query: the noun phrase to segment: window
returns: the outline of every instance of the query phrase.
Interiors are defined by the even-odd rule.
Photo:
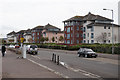
[[[79,37],[79,33],[77,33],[77,37]]]
[[[88,39],[88,43],[89,45],[89,41]]]
[[[106,29],[106,26],[104,26],[104,29]]]
[[[77,30],[79,30],[79,26],[77,26]]]
[[[84,40],[84,43],[86,43],[86,40]]]
[[[67,44],[70,44],[70,40],[67,40]]]
[[[33,37],[35,34],[36,33],[33,33]]]
[[[112,36],[111,35],[111,33],[108,33],[108,37]]]
[[[94,31],[94,27],[92,25],[91,32]]]
[[[66,39],[65,42],[66,44]]]
[[[110,43],[110,39],[108,42]]]
[[[72,45],[72,41],[71,39],[71,43]]]
[[[83,31],[83,27],[81,27],[81,31]]]
[[[77,40],[77,45],[79,42],[79,40]]]
[[[72,31],[72,26],[71,29]]]
[[[91,38],[94,38],[94,33],[91,33]]]
[[[86,32],[86,28],[84,26],[83,31],[84,32]]]
[[[106,40],[104,40],[104,43],[106,43]]]
[[[72,38],[72,33],[71,36]]]
[[[36,34],[39,35],[39,33]]]
[[[94,40],[91,40],[91,43],[94,43]]]
[[[70,32],[70,27],[68,27],[67,30],[67,32]]]
[[[34,36],[33,39],[34,41]]]
[[[39,40],[39,37],[38,38]]]
[[[65,36],[66,38],[66,33]]]
[[[81,37],[83,37],[83,34],[81,34]]]
[[[86,34],[83,34],[83,38],[85,39],[86,38]]]
[[[107,28],[110,29],[110,26]]]
[[[89,38],[89,34],[88,32],[88,36]]]
[[[66,32],[66,27],[65,30]]]
[[[56,38],[57,40],[57,37]]]
[[[70,34],[67,34],[67,39],[70,39]]]

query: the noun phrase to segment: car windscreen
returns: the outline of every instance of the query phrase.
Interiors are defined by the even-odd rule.
[[[93,50],[89,49],[84,50],[87,52],[93,52]]]
[[[31,48],[37,48],[37,46],[33,45],[31,46],[29,47]]]

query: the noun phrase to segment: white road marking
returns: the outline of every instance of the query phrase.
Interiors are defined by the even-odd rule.
[[[68,69],[69,69],[75,72],[79,72],[86,76],[93,78],[97,78],[99,80],[104,80],[101,78],[102,77],[95,74],[89,72],[79,69],[75,69],[71,67],[65,63],[64,62],[60,62],[60,64],[67,68]]]
[[[68,69],[71,70],[75,72],[79,72],[86,76],[90,77],[91,78],[97,78],[99,80],[104,80],[101,78],[102,77],[95,74],[91,73],[81,69],[75,69],[71,67],[67,64],[64,62],[59,61],[61,62],[59,63]],[[56,75],[57,74],[63,77],[64,78],[69,78],[69,77],[62,74],[58,72],[55,72],[55,71],[55,70],[48,68],[48,67],[41,64],[35,62],[35,64],[39,64],[38,65],[51,71],[52,73],[53,71]],[[40,59],[38,56],[35,56],[31,55],[32,57]],[[31,60],[31,62],[32,62],[32,61]],[[34,64],[34,61],[33,62]]]
[[[48,67],[38,63],[30,59],[26,59],[33,63],[38,65],[54,73],[64,78],[69,78],[69,77],[64,75],[64,74],[57,72],[54,70]]]
[[[32,57],[36,58],[41,59],[41,58],[37,56],[31,55]]]

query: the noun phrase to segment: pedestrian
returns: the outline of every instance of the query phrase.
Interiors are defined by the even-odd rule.
[[[6,56],[5,55],[6,48],[3,44],[2,47],[2,51],[1,49],[2,53],[2,57]]]

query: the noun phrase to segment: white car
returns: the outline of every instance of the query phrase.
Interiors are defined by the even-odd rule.
[[[15,48],[15,46],[14,45],[10,45],[9,48]]]
[[[38,49],[36,45],[27,45],[26,48],[27,53],[32,54],[36,54],[37,56],[38,52]]]

